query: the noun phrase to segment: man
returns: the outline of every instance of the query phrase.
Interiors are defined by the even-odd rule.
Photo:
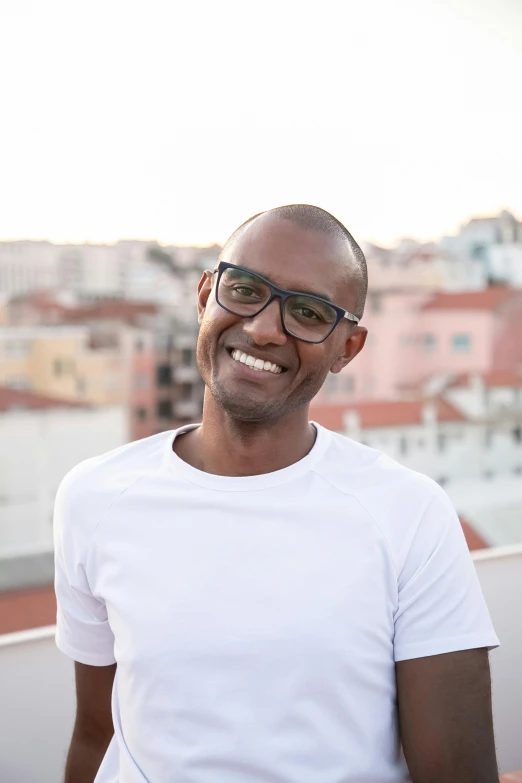
[[[413,783],[493,783],[498,780],[492,729],[488,649],[498,645],[457,517],[443,491],[426,477],[407,470],[382,454],[308,422],[308,405],[330,372],[339,373],[363,348],[367,331],[359,324],[366,292],[366,267],[363,254],[347,230],[328,212],[306,205],[291,205],[253,217],[230,237],[215,269],[203,274],[198,291],[200,331],[196,357],[206,388],[202,423],[133,443],[77,466],[61,484],[56,503],[56,589],[58,600],[57,646],[76,661],[77,715],[66,771],[66,783],[235,783],[337,783],[403,780],[408,774],[401,756],[401,743]]]

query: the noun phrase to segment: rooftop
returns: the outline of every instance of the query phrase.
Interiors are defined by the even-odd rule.
[[[40,410],[66,408],[86,408],[90,406],[83,403],[75,402],[49,396],[26,390],[7,388],[9,387],[0,387],[0,412],[6,412],[16,410]]]
[[[481,290],[464,292],[445,292],[437,294],[428,302],[423,306],[422,310],[472,310],[495,311],[513,296],[520,295],[520,292],[518,292],[508,286],[497,286]]]
[[[365,429],[386,427],[422,425],[423,421],[423,413],[428,402],[420,400],[404,400],[372,401],[353,403],[323,403],[312,404],[310,412],[313,419],[327,428],[336,431],[343,431],[345,427],[344,418],[351,410],[358,415],[361,428]],[[434,406],[439,422],[457,422],[466,420],[464,414],[446,400],[442,398],[434,398],[429,402]]]
[[[483,383],[486,388],[522,388],[522,371],[512,368],[506,369],[498,369],[482,374],[475,374]],[[465,387],[469,385],[473,378],[472,374],[468,373],[459,375],[449,384],[454,387]]]

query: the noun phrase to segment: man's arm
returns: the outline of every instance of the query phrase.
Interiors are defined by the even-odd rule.
[[[473,649],[396,662],[396,671],[400,732],[405,757],[413,783],[499,783],[494,742],[491,700],[491,684],[487,649]]]
[[[91,666],[75,662],[77,708],[76,719],[67,760],[64,783],[93,783],[114,731],[111,712],[111,695],[117,664],[106,666]]]

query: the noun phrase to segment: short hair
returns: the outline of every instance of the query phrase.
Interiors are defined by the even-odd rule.
[[[231,235],[226,242],[220,254],[220,259],[247,226],[257,218],[265,214],[272,214],[283,219],[291,221],[308,230],[340,237],[346,241],[350,249],[353,262],[350,271],[356,279],[358,288],[354,310],[357,317],[362,317],[368,288],[367,264],[363,251],[345,226],[329,212],[317,206],[306,204],[291,204],[271,209],[254,215],[242,223]]]

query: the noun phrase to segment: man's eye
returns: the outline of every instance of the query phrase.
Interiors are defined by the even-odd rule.
[[[234,290],[239,294],[242,296],[250,296],[254,293],[253,289],[250,288],[246,286],[236,286]]]
[[[295,308],[294,312],[301,317],[306,319],[313,320],[319,320],[318,314],[309,308],[305,307],[301,307],[299,308]]]

